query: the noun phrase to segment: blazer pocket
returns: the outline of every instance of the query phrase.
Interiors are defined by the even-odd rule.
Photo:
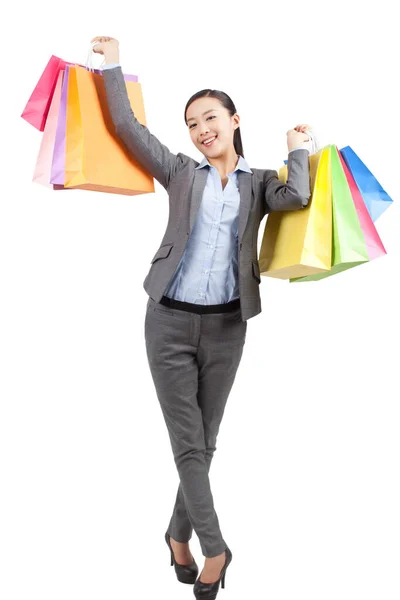
[[[261,281],[259,266],[258,262],[253,261],[252,264],[252,268],[254,277],[258,280],[258,283],[262,282]]]
[[[169,254],[174,244],[167,244],[165,245],[164,245],[159,248],[151,261],[151,263],[153,263],[157,260],[161,258],[166,258]]]

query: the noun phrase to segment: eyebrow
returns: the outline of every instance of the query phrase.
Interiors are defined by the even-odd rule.
[[[206,111],[203,114],[203,116],[208,113],[214,111],[218,110],[216,109],[210,109]],[[192,121],[190,120],[195,120],[195,118],[190,118],[186,120],[188,121],[186,122]]]

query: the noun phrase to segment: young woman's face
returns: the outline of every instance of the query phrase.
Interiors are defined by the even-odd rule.
[[[236,113],[232,118],[227,110],[218,99],[210,97],[203,97],[197,99],[191,103],[186,112],[186,117],[187,125],[192,140],[196,147],[206,156],[216,157],[224,153],[232,146],[234,131],[239,125],[239,117]],[[208,146],[203,143],[206,139],[216,136],[216,139]]]

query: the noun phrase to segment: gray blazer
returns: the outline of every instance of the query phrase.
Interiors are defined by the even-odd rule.
[[[182,153],[174,154],[137,120],[131,107],[122,70],[120,66],[102,71],[109,110],[116,133],[136,160],[167,190],[169,198],[169,218],[163,238],[151,262],[151,266],[143,284],[145,291],[156,303],[160,301],[183,253],[194,224],[201,201],[208,173],[207,169],[194,170],[201,163]],[[259,287],[261,281],[257,253],[257,242],[259,225],[265,214],[275,211],[297,210],[307,205],[311,195],[309,176],[309,154],[307,149],[301,148],[288,153],[288,179],[286,185],[280,181],[276,170],[251,168],[252,173],[238,171],[240,198],[238,236],[238,271],[242,321],[246,320],[261,312],[261,301]]]

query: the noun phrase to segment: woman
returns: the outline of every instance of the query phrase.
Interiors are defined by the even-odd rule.
[[[143,285],[149,296],[145,322],[146,351],[153,380],[167,427],[180,480],[174,508],[165,537],[179,582],[194,583],[195,597],[212,600],[217,596],[220,580],[224,588],[225,573],[233,555],[222,537],[210,487],[209,471],[224,410],[241,358],[247,330],[247,320],[261,311],[259,291],[260,276],[257,258],[257,228],[264,215],[272,210],[296,210],[306,206],[310,197],[308,152],[304,145],[309,139],[305,132],[309,125],[299,125],[286,133],[289,155],[287,184],[280,182],[276,170],[250,169],[244,158],[239,126],[240,118],[231,99],[223,92],[216,90],[202,90],[190,98],[185,108],[184,119],[194,146],[205,156],[200,164],[182,153],[175,155],[137,120],[131,108],[119,60],[119,42],[112,37],[94,37],[94,52],[104,55],[103,77],[110,114],[117,134],[137,161],[163,185],[169,194],[170,214],[166,232]],[[197,580],[198,568],[188,547],[193,528],[198,536],[206,562]]]

